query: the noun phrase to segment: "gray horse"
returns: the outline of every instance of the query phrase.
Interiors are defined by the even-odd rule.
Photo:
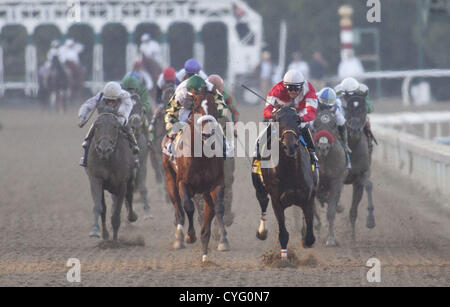
[[[367,109],[365,101],[365,97],[353,96],[347,99],[347,104],[345,110],[346,123],[348,134],[348,141],[351,152],[351,161],[352,167],[345,181],[345,184],[353,184],[353,189],[352,206],[350,210],[350,220],[352,228],[352,239],[355,240],[355,226],[359,204],[361,200],[365,189],[368,196],[368,215],[366,223],[366,227],[370,229],[375,227],[374,209],[372,195],[372,183],[370,179],[371,155],[369,148],[368,139],[363,130],[367,119]]]
[[[132,110],[129,118],[128,125],[133,131],[139,148],[139,166],[137,170],[136,179],[135,183],[134,192],[139,191],[141,199],[144,204],[144,209],[147,213],[150,209],[148,202],[148,192],[146,187],[147,169],[147,159],[149,151],[147,139],[147,129],[145,128],[145,124],[146,116],[143,109],[140,99],[138,95],[133,95],[132,98],[135,103]]]
[[[346,167],[346,159],[344,147],[340,139],[337,138],[338,133],[335,112],[331,109],[323,109],[319,107],[317,116],[313,126],[315,131],[314,140],[320,164],[320,181],[317,193],[317,198],[323,207],[327,202],[327,217],[329,225],[328,231],[328,238],[326,242],[326,246],[336,246],[336,242],[334,234],[334,222],[344,182],[348,174],[348,170]],[[316,214],[319,224],[321,218]]]
[[[137,220],[137,216],[134,212],[132,206],[133,197],[134,173],[135,164],[134,157],[127,138],[122,131],[122,127],[116,116],[112,113],[100,113],[93,127],[94,131],[94,136],[88,154],[88,164],[86,170],[90,183],[91,192],[94,203],[94,221],[90,235],[92,237],[100,237],[98,219],[101,215],[102,221],[102,237],[105,241],[110,237],[106,227],[106,208],[104,190],[111,192],[113,203],[111,222],[113,229],[113,240],[117,240],[121,220],[120,218],[122,205],[125,198],[128,214],[128,219],[131,223]]]

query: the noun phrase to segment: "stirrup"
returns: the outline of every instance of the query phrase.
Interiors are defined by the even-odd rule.
[[[80,160],[80,161],[79,165],[83,167],[87,167],[87,163],[85,162],[87,162],[85,158],[83,156]]]

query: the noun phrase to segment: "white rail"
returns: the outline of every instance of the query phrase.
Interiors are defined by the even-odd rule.
[[[389,114],[374,114],[370,115],[371,124],[394,128],[403,132],[410,132],[418,136],[423,136],[427,141],[436,137],[448,136],[448,134],[444,134],[443,132],[445,128],[450,129],[450,111],[446,111],[442,112],[409,112]]]
[[[420,186],[426,188],[429,192],[433,193],[437,192],[448,200],[450,200],[450,146],[439,144],[413,135],[374,125],[374,129],[379,145],[374,147],[373,159],[388,166],[395,171],[411,179]],[[450,203],[448,201],[444,206],[450,210]]]

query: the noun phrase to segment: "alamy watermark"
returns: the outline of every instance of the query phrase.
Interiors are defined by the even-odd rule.
[[[367,13],[366,17],[368,22],[371,23],[377,22],[377,23],[381,22],[381,4],[380,0],[368,0],[366,4],[367,7],[371,7],[370,8]]]
[[[381,263],[379,259],[375,258],[371,258],[366,262],[366,266],[371,268],[367,273],[366,278],[367,276],[367,281],[370,283],[375,283],[373,282],[380,283],[381,281]]]
[[[67,0],[67,6],[68,8],[67,13],[66,15],[69,22],[78,23],[76,22],[81,22],[81,7],[80,0]]]
[[[66,277],[68,282],[73,283],[80,283],[81,281],[81,264],[79,259],[75,258],[69,258],[66,264],[66,267],[70,267],[70,268],[67,273]]]
[[[178,122],[173,125],[171,133],[176,134],[179,130],[183,130],[182,136],[178,142],[177,150],[172,150],[173,157],[205,157],[209,158],[216,157],[254,157],[256,154],[256,144],[259,143],[259,154],[261,158],[261,168],[268,168],[277,167],[279,160],[279,124],[276,122],[269,123],[263,122],[247,122],[249,123],[238,122],[235,124],[229,121],[225,125],[225,131],[215,119],[209,115],[202,116],[195,114],[193,120],[193,132],[191,132],[191,127],[185,123]]]

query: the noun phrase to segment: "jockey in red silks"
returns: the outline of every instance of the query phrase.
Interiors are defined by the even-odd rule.
[[[298,110],[301,134],[305,142],[310,154],[311,162],[317,169],[318,165],[318,160],[315,151],[314,143],[310,132],[308,128],[308,123],[315,120],[316,116],[316,110],[318,106],[317,98],[315,90],[311,83],[305,80],[305,78],[302,73],[296,70],[289,70],[285,75],[282,81],[276,84],[269,93],[266,100],[266,106],[263,113],[265,119],[268,120],[272,118],[272,113],[274,110],[276,105],[290,105]]]

